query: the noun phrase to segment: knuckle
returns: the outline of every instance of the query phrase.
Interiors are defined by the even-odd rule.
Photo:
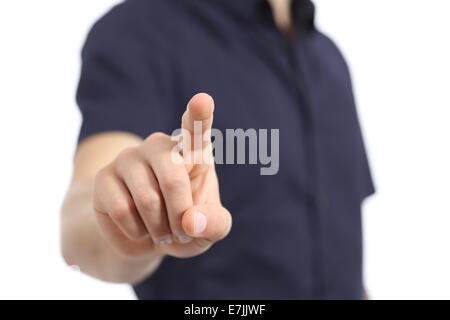
[[[153,143],[158,143],[167,139],[167,135],[161,132],[155,132],[146,138],[145,143],[145,144],[150,145],[155,144]]]
[[[130,212],[130,208],[129,204],[125,201],[121,201],[117,200],[112,206],[111,210],[110,215],[113,219],[114,220],[120,222],[124,221],[128,216]]]
[[[133,161],[135,158],[136,151],[135,148],[127,148],[123,150],[122,150],[116,158],[115,164],[120,167],[121,165],[128,164],[128,163]]]
[[[101,183],[105,178],[111,174],[110,168],[111,167],[107,166],[99,170],[95,176],[94,180],[95,184]]]
[[[135,200],[138,206],[143,210],[147,212],[151,212],[156,210],[159,208],[160,204],[160,198],[158,194],[154,191],[151,190],[147,188],[139,188],[137,192],[136,193],[136,198]]]
[[[186,188],[186,184],[184,179],[183,178],[179,176],[174,176],[176,177],[165,178],[161,179],[160,185],[161,189],[165,190],[169,192],[177,192]]]
[[[103,192],[105,186],[108,182],[108,178],[111,174],[111,171],[109,167],[105,167],[97,172],[94,178],[93,185],[93,192],[94,200],[97,200],[101,198],[100,196]]]

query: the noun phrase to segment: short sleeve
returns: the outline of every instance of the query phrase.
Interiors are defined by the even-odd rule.
[[[327,61],[320,68],[323,77],[328,77],[326,83],[331,83],[330,88],[339,88],[331,91],[321,85],[319,95],[326,98],[322,102],[325,107],[320,115],[320,119],[327,122],[325,126],[328,132],[333,132],[327,145],[329,150],[336,150],[329,158],[328,166],[333,169],[335,173],[339,173],[335,181],[347,183],[352,186],[351,194],[360,202],[376,192],[366,148],[355,98],[351,73],[349,66],[342,52],[332,40],[322,33],[318,32],[313,39],[316,40],[314,55],[321,57],[321,61]],[[340,141],[339,148],[333,148],[337,141]]]
[[[95,134],[108,131],[124,131],[135,134],[143,138],[156,131],[169,133],[173,130],[175,115],[173,108],[170,65],[160,46],[157,32],[143,32],[151,29],[142,24],[137,13],[124,5],[119,5],[113,9],[94,25],[88,36],[82,51],[82,68],[77,93],[77,103],[82,116],[82,122],[78,141]]]
[[[360,188],[361,194],[361,200],[363,200],[372,195],[376,192],[376,191],[373,179],[367,154],[362,137],[361,135],[361,162],[360,160],[361,168],[361,180],[360,178],[361,184]]]

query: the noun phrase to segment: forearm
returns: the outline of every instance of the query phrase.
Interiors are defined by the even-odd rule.
[[[99,279],[110,282],[131,283],[136,283],[150,274],[158,267],[162,259],[162,255],[156,252],[150,253],[144,257],[138,258],[127,257],[114,250],[101,235],[92,206],[92,196],[93,184],[92,180],[74,181],[66,196],[61,213],[61,237],[62,253],[65,260],[69,265],[76,265],[80,267],[81,271]]]

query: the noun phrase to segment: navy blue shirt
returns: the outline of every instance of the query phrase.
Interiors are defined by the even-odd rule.
[[[180,118],[189,99],[198,92],[208,92],[216,102],[214,127],[223,131],[227,128],[280,128],[279,173],[271,176],[261,176],[258,165],[217,165],[222,201],[233,215],[233,228],[228,237],[215,245],[205,254],[189,259],[165,258],[158,270],[146,280],[133,288],[140,299],[362,299],[362,256],[361,201],[374,191],[357,116],[348,67],[336,45],[314,27],[314,7],[309,0],[293,1],[293,16],[297,30],[294,41],[288,41],[274,24],[270,7],[265,0],[128,0],[112,9],[92,28],[82,53],[83,64],[77,99],[83,118],[79,140],[104,131],[126,131],[145,137],[158,130],[169,134],[180,125]]]

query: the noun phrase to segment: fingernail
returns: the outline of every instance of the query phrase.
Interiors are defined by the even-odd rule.
[[[171,235],[168,235],[164,236],[160,238],[154,239],[154,242],[159,243],[157,244],[168,245],[172,243],[172,237]]]
[[[207,224],[207,217],[202,213],[200,212],[196,212],[194,216],[194,232],[195,234],[199,234],[203,232],[206,228]]]
[[[177,235],[177,238],[180,243],[188,243],[193,240],[192,239],[192,238],[187,235],[184,233],[182,234]]]

